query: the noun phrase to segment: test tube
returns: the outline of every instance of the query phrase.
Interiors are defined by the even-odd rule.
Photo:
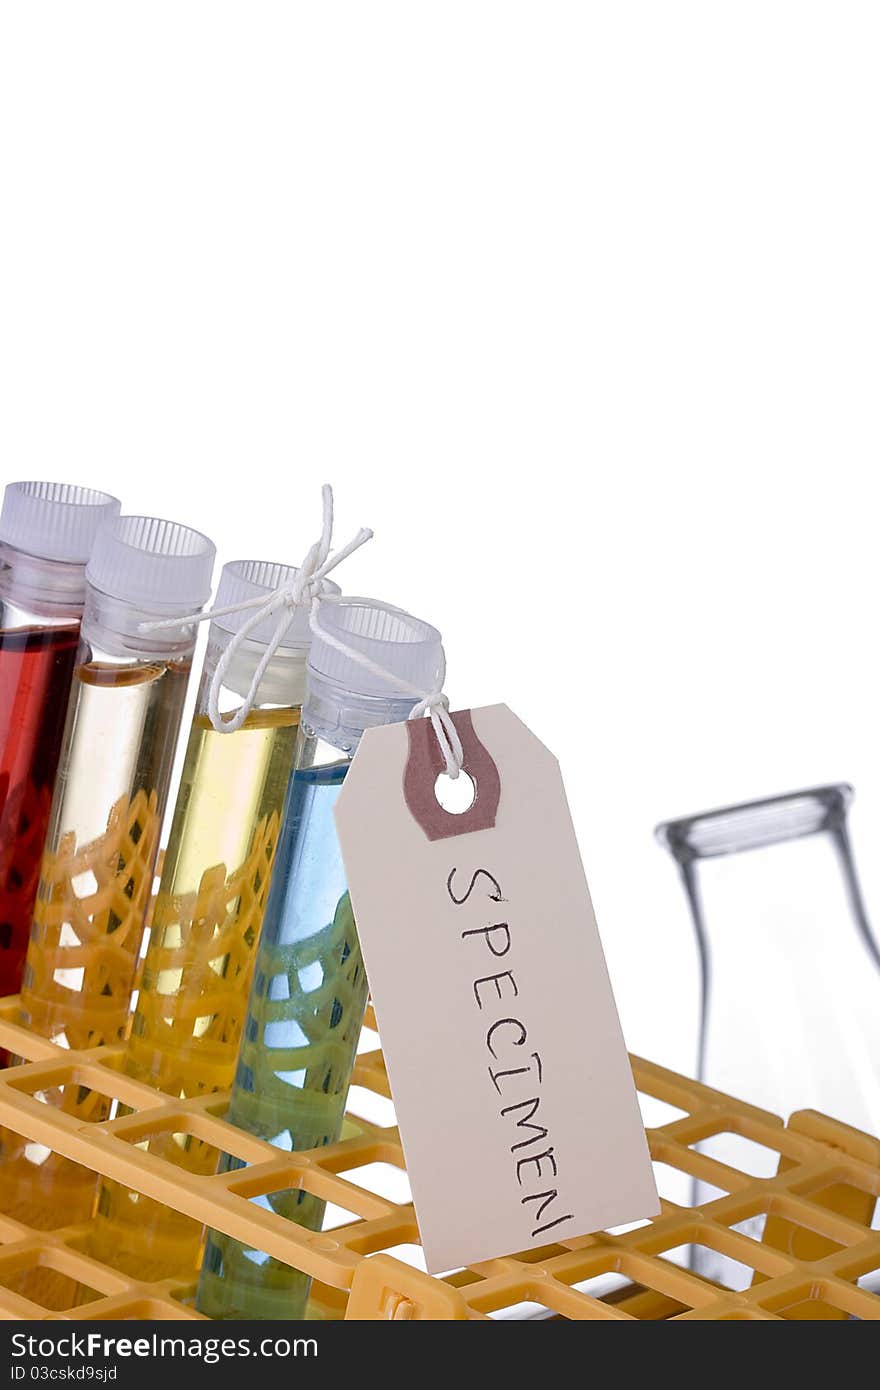
[[[182,621],[201,608],[209,594],[215,547],[202,534],[176,523],[148,517],[122,516],[100,527],[88,565],[86,601],[21,993],[20,1022],[57,1045],[76,1050],[119,1042],[125,1035],[145,919],[150,903],[161,827],[195,641],[195,627]],[[90,1216],[95,1188],[94,1174],[6,1130],[0,1136],[0,1208],[44,1229]],[[41,1099],[81,1119],[102,1119],[108,1098],[74,1084],[41,1091]],[[143,622],[175,620],[175,626],[144,632]]]
[[[264,1138],[284,1153],[333,1143],[339,1137],[367,998],[367,983],[332,812],[361,737],[367,728],[406,720],[417,700],[400,694],[401,681],[414,690],[435,690],[442,659],[441,635],[425,622],[393,610],[354,600],[327,607],[320,621],[330,640],[315,636],[309,658],[306,697],[256,963],[228,1117],[237,1127]],[[300,1272],[215,1230],[209,1235],[197,1297],[198,1310],[218,1319],[300,1319],[305,1313],[310,1281]],[[325,1202],[299,1187],[255,1196],[262,1206],[313,1230],[321,1229]],[[239,1160],[226,1155],[220,1171],[242,1167]],[[369,669],[356,658],[361,655],[373,664]]]
[[[265,618],[242,639],[240,632],[252,609],[215,616],[211,624],[205,661],[124,1064],[125,1073],[181,1100],[228,1088],[232,1083],[247,1003],[249,983],[271,877],[305,689],[306,663],[311,636],[307,609],[296,609],[261,678],[252,707],[240,727],[230,731],[216,730],[209,714],[210,694],[221,659],[227,657],[219,695],[219,712],[238,710],[276,632],[276,617]],[[106,1178],[101,1184],[89,1253],[133,1275],[154,1280],[196,1271],[204,1228],[190,1218]],[[218,610],[263,599],[297,579],[296,567],[251,560],[224,565],[216,601]],[[217,1149],[193,1135],[168,1132],[149,1138],[148,1151],[193,1173],[213,1174],[219,1157]]]
[[[109,494],[73,484],[27,481],[7,484],[0,513],[0,996],[15,995],[20,990],[64,726],[64,720],[75,664],[85,593],[85,569],[99,525],[119,512],[120,502]]]

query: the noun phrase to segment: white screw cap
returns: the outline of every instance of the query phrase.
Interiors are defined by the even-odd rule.
[[[355,649],[420,694],[435,690],[442,661],[442,641],[439,631],[421,619],[376,605],[353,602],[323,604],[319,614],[320,626],[347,647]],[[408,695],[394,682],[367,668],[355,659],[333,647],[318,634],[313,636],[308,666],[309,671],[355,695],[406,700]],[[412,699],[414,704],[419,696],[414,693]]]
[[[145,516],[120,516],[100,527],[86,571],[86,579],[93,588],[106,595],[141,607],[148,611],[167,605],[186,611],[200,609],[210,595],[212,574],[216,551],[213,543],[201,533],[176,522]]]
[[[117,516],[120,510],[120,501],[108,493],[73,484],[37,481],[12,482],[5,487],[0,515],[0,540],[26,554],[45,559],[85,565],[90,556],[98,530],[107,521]]]
[[[222,569],[214,606],[220,608],[258,599],[264,599],[281,587],[295,583],[298,567],[274,562],[251,560],[238,560],[226,563]],[[281,644],[282,648],[304,648],[310,644],[312,637],[307,609],[297,607]],[[252,609],[214,617],[211,622],[226,632],[233,634],[254,614]],[[260,622],[248,635],[248,640],[266,646],[273,639],[278,621],[277,615]],[[341,590],[337,584],[327,580],[326,587],[331,593],[340,594]]]

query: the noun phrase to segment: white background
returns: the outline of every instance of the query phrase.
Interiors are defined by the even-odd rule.
[[[657,819],[834,778],[857,784],[854,829],[870,904],[880,917],[880,756],[876,617],[880,195],[878,184],[880,13],[874,4],[739,0],[735,3],[414,3],[51,3],[0,4],[0,469],[3,477],[54,477],[112,488],[130,510],[175,516],[212,534],[223,559],[254,555],[296,561],[317,532],[320,481],[337,486],[340,539],[368,523],[378,537],[345,571],[349,588],[385,597],[437,622],[447,639],[453,704],[508,701],[561,756],[628,1040],[634,1049],[691,1070],[696,983],[689,923],[672,867],[651,839]]]

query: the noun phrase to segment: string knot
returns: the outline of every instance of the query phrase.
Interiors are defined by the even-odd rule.
[[[217,666],[209,693],[208,712],[213,727],[220,732],[233,733],[242,726],[254,704],[263,676],[297,612],[304,609],[313,618],[322,599],[333,591],[327,576],[342,561],[372,537],[372,531],[362,527],[352,540],[331,556],[330,552],[333,528],[333,493],[329,484],[322,487],[323,520],[321,537],[311,547],[298,569],[295,577],[266,598],[239,607],[253,606],[256,610],[234,635]],[[236,651],[253,629],[277,613],[279,617],[274,632],[257,666],[243,704],[229,717],[219,711],[219,696],[224,678]]]
[[[241,728],[252,709],[265,673],[298,611],[305,610],[312,619],[321,601],[333,591],[327,576],[335,567],[372,537],[372,531],[362,527],[352,540],[331,556],[333,524],[333,493],[329,484],[322,487],[323,520],[321,536],[310,548],[293,581],[287,581],[269,594],[224,607],[218,607],[183,618],[146,622],[139,624],[140,631],[147,632],[171,626],[178,627],[192,625],[218,617],[249,611],[249,615],[228,642],[216,667],[208,694],[208,715],[213,728],[219,732],[232,733]],[[272,619],[276,620],[274,630],[257,664],[248,690],[240,707],[230,715],[221,714],[219,703],[223,683],[235,655],[254,630]]]
[[[218,662],[208,694],[208,715],[215,731],[232,734],[242,727],[256,700],[262,679],[298,610],[307,612],[311,631],[352,660],[388,681],[392,686],[417,699],[409,718],[429,716],[449,777],[456,780],[463,769],[464,755],[460,737],[450,714],[448,697],[442,692],[445,675],[445,656],[440,648],[440,668],[434,675],[435,687],[426,694],[324,629],[318,617],[323,602],[338,599],[327,574],[374,535],[371,530],[362,528],[347,544],[330,556],[333,524],[333,493],[329,484],[322,488],[323,522],[321,537],[311,547],[294,577],[267,595],[183,617],[140,623],[139,630],[147,632],[169,627],[181,627],[240,612],[250,613],[228,642]],[[228,716],[220,712],[219,701],[225,677],[238,650],[256,629],[274,619],[276,624],[254,671],[246,696],[238,709]],[[345,600],[401,613],[390,605],[363,598]]]
[[[414,707],[410,714],[411,719],[420,718],[428,714],[445,763],[446,774],[453,780],[457,779],[463,767],[464,755],[460,737],[449,710],[449,699],[441,689],[436,689],[421,699]]]
[[[280,594],[285,607],[293,614],[300,609],[310,609],[313,604],[332,592],[332,585],[325,575],[306,575],[300,570],[295,580],[289,583]]]

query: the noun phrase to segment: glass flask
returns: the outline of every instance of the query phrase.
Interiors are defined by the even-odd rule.
[[[735,1095],[785,1118],[798,1109],[815,1109],[871,1134],[880,1133],[880,951],[866,913],[847,823],[853,791],[847,784],[834,784],[724,808],[661,824],[656,835],[677,862],[694,925],[701,968],[702,1000],[697,1056],[697,1078],[716,1089]],[[701,1152],[764,1177],[776,1173],[778,1154],[733,1134],[718,1134],[699,1145]],[[719,1277],[713,1252],[699,1247],[692,1264],[710,1277]],[[720,1193],[697,1182],[694,1203],[713,1200]],[[760,1240],[763,1217],[747,1233]]]

